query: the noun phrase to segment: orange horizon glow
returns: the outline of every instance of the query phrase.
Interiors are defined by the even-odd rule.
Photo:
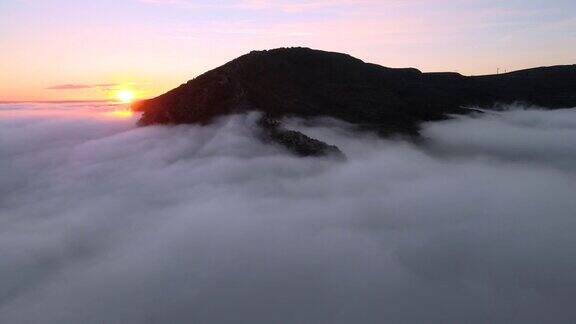
[[[30,110],[24,109],[14,109],[0,110],[0,118],[5,117],[13,117],[17,116],[28,117],[44,117],[73,118],[84,118],[88,117],[93,118],[118,119],[127,119],[138,115],[140,113],[132,111],[128,105],[119,105],[115,106],[103,106],[99,109],[86,109],[86,107],[80,107],[77,109],[67,109],[65,110],[57,108],[60,106],[44,106],[40,109],[34,109]]]
[[[106,115],[111,117],[120,118],[130,118],[134,116],[134,112],[130,109],[126,108],[122,109],[117,109],[113,111],[107,112]]]

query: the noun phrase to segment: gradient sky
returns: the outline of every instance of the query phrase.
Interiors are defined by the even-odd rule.
[[[141,97],[150,97],[161,93],[253,49],[265,49],[286,46],[303,46],[348,53],[367,61],[391,67],[415,67],[425,71],[457,71],[464,74],[482,74],[495,73],[497,68],[512,70],[537,66],[576,63],[576,0],[512,0],[508,1],[476,0],[292,0],[98,0],[0,0],[0,101],[35,100],[71,100],[108,99],[117,88],[131,88]]]

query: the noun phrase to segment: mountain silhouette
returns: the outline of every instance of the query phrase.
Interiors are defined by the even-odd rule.
[[[170,91],[155,98],[134,103],[132,108],[144,112],[138,124],[143,126],[154,124],[206,124],[220,116],[251,111],[261,111],[263,116],[260,124],[262,137],[282,145],[298,155],[322,155],[339,151],[335,147],[310,138],[303,134],[284,129],[279,121],[284,117],[294,116],[301,117],[326,116],[336,118],[382,134],[398,134],[417,135],[420,122],[444,119],[450,114],[468,114],[473,107],[490,107],[517,102],[549,108],[576,107],[576,65],[537,68],[496,75],[478,76],[465,76],[452,72],[425,73],[413,68],[390,68],[364,62],[349,55],[306,48],[282,48],[266,51],[253,51],[211,71],[205,73]]]

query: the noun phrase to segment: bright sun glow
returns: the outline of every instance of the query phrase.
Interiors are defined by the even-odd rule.
[[[133,91],[131,90],[123,89],[125,90],[119,90],[116,94],[117,99],[123,103],[128,103],[132,102],[135,96]]]

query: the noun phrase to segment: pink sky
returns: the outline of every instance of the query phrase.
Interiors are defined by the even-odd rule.
[[[425,71],[457,71],[464,74],[482,74],[495,73],[497,68],[512,70],[536,66],[576,63],[576,3],[571,0],[548,1],[538,0],[511,1],[399,0],[364,1],[343,0],[281,1],[265,0],[240,1],[176,0],[104,0],[100,1],[36,0],[2,0],[0,7],[0,101],[23,100],[67,100],[110,99],[117,89],[133,89],[140,98],[155,96],[253,49],[266,49],[285,46],[304,46],[348,53],[366,61],[392,67],[415,67]]]

